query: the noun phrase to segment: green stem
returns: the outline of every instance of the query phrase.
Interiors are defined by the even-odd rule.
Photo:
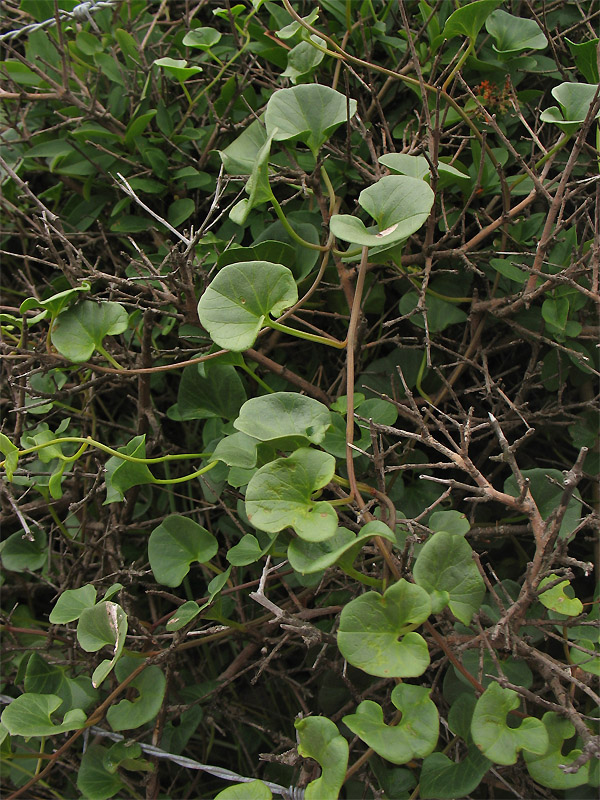
[[[125,368],[117,362],[102,346],[101,344],[96,344],[96,350],[108,360],[116,369],[122,370]]]
[[[294,241],[304,247],[322,252],[327,251],[330,247],[314,244],[305,240],[297,234],[288,221],[280,205],[273,194],[271,200],[276,213],[286,231]]]
[[[162,463],[167,461],[197,459],[207,457],[210,453],[178,454],[170,454],[163,456],[151,458],[142,458],[131,456],[113,449],[89,437],[62,437],[51,441],[47,442],[19,451],[17,455],[20,457],[31,454],[50,446],[66,443],[84,443],[86,447],[90,445],[108,454],[130,462],[143,464]],[[69,461],[74,460],[73,457],[59,456],[62,460]],[[3,466],[5,462],[1,461],[0,466]]]
[[[350,577],[363,584],[381,590],[383,586],[383,581],[379,579],[374,578],[364,575],[352,567],[346,566],[345,567],[338,564],[341,570]]]
[[[415,385],[418,392],[421,397],[427,401],[430,405],[434,405],[432,400],[424,391],[421,387],[421,382],[424,374],[426,363],[426,352],[424,352],[419,370],[417,376]]]
[[[565,133],[553,148],[552,148],[540,159],[536,162],[534,166],[536,170],[556,154],[559,150],[563,148],[568,141],[572,138],[572,134],[568,133]],[[522,173],[509,187],[510,192],[511,191],[528,177],[526,173]]]
[[[450,74],[442,86],[442,92],[445,92],[448,86],[456,74],[460,69],[467,59],[473,50],[474,46],[474,39],[470,38],[469,40],[469,44],[465,52],[451,72]]]
[[[218,460],[210,463],[206,466],[190,474],[178,478],[168,479],[161,479],[153,478],[153,484],[166,485],[183,483],[201,475],[211,470],[220,462]]]
[[[339,349],[344,349],[346,346],[346,342],[340,342],[334,339],[329,339],[325,337],[297,330],[281,324],[273,320],[269,319],[265,320],[265,324],[274,329],[287,334],[303,339],[317,343],[327,345]]]
[[[244,362],[240,366],[255,382],[269,393],[274,393],[274,390],[265,383],[260,377],[256,375],[254,371],[248,367]]]

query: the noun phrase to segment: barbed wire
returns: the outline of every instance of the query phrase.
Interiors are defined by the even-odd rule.
[[[256,779],[240,775],[227,769],[206,765],[189,758],[171,753],[154,746],[133,740],[130,740],[139,745],[143,752],[152,757],[161,758],[171,761],[179,766],[194,770],[203,771],[214,776],[230,782],[248,783]],[[304,790],[297,787],[284,787],[278,784],[263,780],[262,782],[275,794],[279,795],[285,800],[304,800]],[[86,741],[89,734],[109,739],[115,742],[125,741],[125,737],[119,733],[111,732],[97,726],[91,726],[86,733]],[[0,703],[8,704],[15,699],[5,695],[0,695]]]
[[[61,22],[71,20],[82,23],[88,21],[99,34],[100,31],[93,19],[92,14],[104,8],[115,8],[121,0],[88,0],[74,7],[72,11],[58,10],[58,18]],[[47,28],[57,24],[57,19],[54,17],[43,21],[29,24],[21,28],[10,31],[0,35],[0,42],[17,38],[22,35],[34,32],[34,31]]]

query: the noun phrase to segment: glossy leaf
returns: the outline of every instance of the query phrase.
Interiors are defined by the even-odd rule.
[[[148,544],[148,556],[155,579],[158,583],[172,587],[179,586],[187,574],[193,562],[207,563],[216,553],[219,547],[215,537],[190,518],[177,515],[170,515],[151,532]]]
[[[471,40],[475,38],[492,12],[501,4],[502,0],[476,0],[455,10],[446,21],[442,36],[447,39],[457,36],[468,36]]]
[[[414,581],[431,594],[440,593],[447,593],[450,610],[465,625],[469,624],[475,612],[479,609],[485,593],[485,586],[476,564],[473,560],[471,547],[462,535],[441,531],[434,534],[424,545],[420,552],[413,569]]]
[[[475,708],[471,725],[471,732],[474,742],[487,758],[498,764],[509,765],[516,763],[518,751],[525,750],[540,755],[545,753],[549,744],[548,734],[541,720],[530,717],[524,718],[518,727],[508,727],[506,720],[507,714],[519,706],[519,696],[515,691],[502,688],[498,683],[492,683],[478,699]]]
[[[310,574],[322,571],[335,564],[344,556],[349,555],[348,560],[353,560],[364,543],[375,536],[380,536],[395,543],[395,537],[389,527],[378,521],[374,521],[366,524],[357,535],[345,528],[339,527],[334,535],[325,541],[317,542],[309,542],[298,538],[291,541],[288,547],[287,556],[292,568],[302,574]]]
[[[544,753],[538,754],[524,751],[523,755],[530,775],[536,782],[545,787],[562,790],[574,788],[587,783],[589,776],[589,763],[582,765],[576,773],[565,773],[559,765],[570,765],[582,753],[580,749],[571,750],[567,755],[562,753],[565,741],[572,738],[575,733],[575,729],[571,722],[554,712],[546,712],[541,720],[546,729],[548,738],[548,747]]]
[[[5,709],[1,718],[2,723],[12,736],[37,737],[52,736],[57,734],[79,729],[85,724],[87,718],[84,712],[79,708],[68,711],[64,716],[62,723],[53,724],[50,716],[62,705],[62,698],[52,694],[25,693],[14,699]]]
[[[577,616],[583,612],[583,605],[577,597],[571,597],[564,592],[568,586],[572,594],[573,593],[568,580],[562,581],[544,591],[544,587],[549,584],[553,583],[560,577],[554,573],[541,580],[538,589],[538,599],[545,607],[568,616]]]
[[[321,443],[331,423],[331,415],[326,406],[314,399],[292,392],[278,392],[250,399],[241,407],[239,415],[233,424],[236,429],[260,441],[269,441],[291,436],[300,437],[313,444]]]
[[[135,700],[122,699],[118,703],[111,705],[106,714],[107,721],[114,731],[128,730],[140,727],[153,719],[161,708],[166,686],[166,679],[161,669],[155,665],[149,665],[129,684],[134,689],[139,693]],[[119,660],[115,668],[116,679],[121,682],[141,663],[139,657],[125,656]]]
[[[198,312],[201,323],[220,347],[236,351],[241,351],[251,347],[269,315],[278,316],[298,300],[298,292],[291,271],[282,265],[258,261],[231,264],[222,269],[203,294],[198,305]]]
[[[48,562],[47,537],[45,531],[37,526],[31,526],[29,536],[25,531],[17,532],[9,536],[0,546],[0,557],[2,561],[3,569],[15,572],[23,572],[27,570],[35,571],[43,567]]]
[[[271,791],[263,781],[259,780],[252,780],[252,781],[231,785],[220,792],[216,795],[215,800],[270,800],[273,796]]]
[[[321,147],[335,130],[355,114],[357,105],[355,100],[348,100],[346,96],[329,87],[316,84],[307,84],[277,91],[269,99],[265,114],[267,134],[272,136],[277,141],[300,141],[307,145],[315,157]]]
[[[541,121],[554,123],[562,130],[568,133],[574,133],[585,119],[596,91],[598,85],[567,82],[552,88],[552,94],[559,103],[560,108],[554,106],[542,111],[540,117]],[[595,118],[600,116],[599,110]]]
[[[52,343],[60,353],[71,361],[77,363],[87,361],[96,349],[101,349],[103,340],[108,335],[115,335],[124,332],[128,325],[128,315],[124,307],[117,303],[111,302],[96,303],[91,301],[83,301],[68,309],[58,316],[52,327],[51,336]]]
[[[440,752],[433,753],[424,759],[420,775],[420,797],[424,800],[460,800],[470,795],[477,787],[491,766],[491,762],[480,753],[475,746],[471,745],[467,755],[461,762],[457,763],[453,761],[446,755]]]
[[[86,584],[78,589],[70,590],[66,590],[61,594],[49,616],[49,621],[53,624],[64,624],[78,619],[83,611],[87,608],[92,608],[96,602],[96,590],[94,586],[90,584]]]
[[[309,783],[304,792],[305,800],[337,800],[342,785],[344,781],[348,758],[348,743],[340,734],[335,724],[330,720],[324,717],[308,717],[298,720],[294,723],[298,736],[298,752],[301,756],[314,759],[321,765],[321,777]]]
[[[92,683],[95,689],[101,684],[114,666],[122,652],[128,627],[127,615],[118,604],[111,602],[101,602],[93,607],[84,609],[80,615],[77,630],[77,638],[80,645],[86,652],[95,652],[106,646],[111,646],[114,655],[111,660],[106,659],[97,667],[92,676]]]
[[[393,244],[405,240],[422,226],[428,217],[434,202],[434,195],[428,184],[423,180],[403,175],[393,175],[384,177],[360,193],[359,203],[377,223],[376,227],[367,228],[359,217],[346,215],[332,215],[330,222],[330,227],[335,236],[342,240],[363,246],[380,246]]]
[[[111,456],[107,461],[105,466],[106,476],[106,499],[102,505],[123,501],[125,493],[134,486],[153,483],[154,479],[151,472],[146,464],[127,461],[116,456]],[[119,452],[138,458],[146,458],[145,435],[135,437],[122,448],[117,448]]]
[[[426,620],[431,610],[430,597],[424,589],[402,579],[387,589],[383,596],[373,591],[363,594],[346,605],[341,614],[337,642],[341,653],[349,663],[372,675],[383,677],[417,677],[425,671],[430,661],[428,648],[423,638],[412,630]]]
[[[256,472],[249,482],[246,494],[246,513],[251,524],[259,530],[274,533],[291,526],[301,538],[313,542],[325,540],[333,536],[337,528],[337,514],[328,502],[312,500],[312,495],[327,484],[334,477],[335,459],[329,454],[306,448],[300,448],[287,458],[280,458],[267,464]]]
[[[213,364],[200,371],[198,367],[203,365],[190,365],[183,370],[179,386],[177,398],[177,410],[182,420],[217,418],[235,419],[242,405],[246,400],[246,392],[241,379],[234,366],[223,364]]]
[[[491,34],[495,41],[493,49],[502,54],[512,54],[527,49],[544,49],[548,43],[546,37],[535,20],[515,16],[497,8],[485,21],[486,30]]]
[[[403,712],[401,720],[395,727],[385,724],[383,720],[383,711],[380,704],[367,700],[360,703],[354,714],[343,717],[343,722],[370,747],[383,758],[395,764],[404,764],[415,758],[422,758],[430,754],[435,747],[438,739],[439,720],[437,708],[430,698],[429,688],[399,683],[392,692],[391,699],[396,708]]]

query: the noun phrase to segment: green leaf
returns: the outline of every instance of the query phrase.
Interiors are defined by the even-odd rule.
[[[454,11],[446,21],[442,34],[445,39],[449,39],[455,36],[466,36],[471,39],[475,39],[486,20],[495,9],[501,4],[502,0],[475,0],[475,2],[470,2]]]
[[[306,84],[287,89],[282,89],[272,94],[267,105],[265,116],[267,135],[272,135],[276,141],[300,141],[307,145],[316,158],[318,151],[336,129],[356,113],[357,103],[352,99],[348,100],[346,96],[329,87],[317,84]]]
[[[263,122],[259,120],[254,120],[242,133],[242,134],[223,150],[218,151],[226,171],[230,174],[251,174],[256,163],[258,154],[267,141],[267,136]]]
[[[64,624],[75,620],[79,618],[84,609],[94,607],[96,600],[96,590],[94,586],[89,583],[84,586],[73,590],[66,590],[61,594],[49,616],[49,621],[53,624]]]
[[[359,217],[346,215],[332,215],[330,222],[331,231],[340,239],[362,246],[380,246],[393,244],[405,240],[422,226],[428,217],[434,202],[434,193],[425,181],[404,175],[392,175],[384,177],[360,193],[359,203],[377,223],[376,227],[367,228]]]
[[[251,210],[255,207],[271,200],[273,195],[269,180],[269,169],[268,165],[273,137],[269,135],[256,156],[250,176],[245,186],[245,191],[249,197],[239,201],[231,210],[229,215],[231,220],[238,225],[243,225],[246,221]]]
[[[291,271],[282,265],[258,261],[234,263],[223,268],[205,291],[198,304],[199,320],[218,346],[236,351],[242,351],[252,346],[269,315],[278,316],[298,300],[298,292]]]
[[[312,494],[321,489],[332,479],[335,468],[335,459],[329,454],[306,448],[300,448],[287,458],[276,459],[259,469],[250,480],[246,494],[246,514],[252,525],[260,530],[275,533],[289,526],[293,528],[300,537],[308,541],[321,541],[333,537],[337,528],[337,516],[332,506],[324,501],[318,502],[311,499]]]
[[[569,587],[572,595],[573,590],[571,589],[569,580],[565,580],[544,591],[544,586],[557,580],[559,576],[555,574],[551,574],[543,579],[540,583],[538,589],[538,599],[545,607],[568,616],[577,616],[583,612],[583,605],[579,599],[568,596],[565,592],[565,588]]]
[[[435,532],[443,531],[452,534],[465,535],[470,529],[470,525],[464,514],[454,510],[448,511],[440,511],[432,513],[429,519],[428,525],[431,530]]]
[[[217,418],[235,419],[247,397],[242,381],[234,366],[225,364],[207,365],[200,373],[199,365],[190,365],[183,370],[177,397],[177,407],[181,420]]]
[[[13,700],[2,713],[1,722],[12,736],[37,737],[51,736],[81,728],[85,723],[87,718],[84,712],[79,708],[68,711],[64,716],[62,723],[54,724],[51,719],[51,714],[62,705],[62,699],[56,695],[50,694],[25,693]]]
[[[420,797],[424,800],[459,800],[468,796],[478,787],[483,777],[489,770],[491,762],[480,753],[475,747],[471,746],[466,757],[461,763],[455,763],[442,752],[436,752],[425,758],[422,765],[420,777]]]
[[[136,742],[119,741],[112,745],[105,753],[102,759],[102,764],[109,773],[115,774],[119,767],[127,770],[152,772],[155,768],[150,762],[139,758],[142,752],[141,746]]]
[[[200,606],[194,601],[188,601],[179,607],[177,611],[171,616],[166,624],[166,630],[170,632],[179,630],[186,625],[200,613]]]
[[[34,652],[27,663],[24,682],[25,692],[46,695],[50,694],[60,696],[62,703],[58,710],[62,714],[77,707],[83,710],[93,703],[97,701],[97,692],[93,689],[90,678],[86,676],[80,676],[74,679],[70,678],[65,668],[48,664],[41,656]]]
[[[155,117],[157,110],[153,109],[143,114],[136,116],[128,123],[125,134],[125,142],[129,144],[134,141],[135,137],[140,136],[144,132],[151,120]]]
[[[395,764],[404,764],[415,758],[422,758],[430,754],[435,747],[438,739],[439,720],[437,708],[430,698],[430,689],[408,684],[398,684],[392,692],[391,699],[396,708],[402,711],[402,720],[395,726],[386,725],[383,720],[383,711],[380,705],[368,700],[361,702],[353,715],[343,716],[343,722],[370,747],[382,757]]]
[[[192,30],[183,37],[182,44],[187,47],[200,49],[205,51],[213,47],[221,40],[221,33],[215,29],[208,27],[200,27]]]
[[[575,733],[575,729],[571,722],[554,712],[546,712],[541,720],[546,729],[548,738],[548,746],[545,752],[540,755],[525,751],[523,755],[530,775],[536,782],[545,787],[562,790],[574,788],[587,783],[589,776],[589,763],[582,765],[576,773],[565,773],[559,765],[568,766],[583,752],[579,749],[571,750],[567,755],[562,753],[565,740],[571,739]]]
[[[177,515],[170,515],[151,532],[148,543],[148,554],[151,568],[156,581],[161,584],[172,587],[179,586],[189,571],[191,564],[196,561],[206,564],[216,553],[219,547],[215,537],[191,519]]]
[[[123,501],[125,492],[134,486],[153,483],[154,479],[151,472],[146,464],[127,461],[117,456],[113,456],[107,460],[105,467],[106,489],[107,495],[103,505]],[[118,452],[138,458],[146,458],[145,441],[145,434],[135,437],[123,447],[118,448]]]
[[[559,103],[560,108],[553,106],[541,112],[540,117],[541,121],[554,123],[562,130],[567,133],[573,133],[578,129],[585,118],[597,89],[597,85],[570,82],[566,82],[552,88],[552,94]],[[595,118],[600,116],[599,110]]]
[[[563,493],[563,487],[564,477],[563,473],[556,469],[535,468],[528,470],[522,470],[522,476],[530,481],[530,491],[541,515],[544,520],[548,519],[552,513],[560,504]],[[581,497],[578,490],[575,490],[569,502],[561,525],[559,534],[561,538],[568,536],[579,525],[581,517]],[[503,491],[514,497],[519,497],[520,491],[516,479],[511,475],[505,482]]]
[[[309,717],[302,719],[296,720],[294,724],[298,734],[298,752],[301,756],[314,759],[320,764],[322,772],[320,778],[308,784],[304,794],[305,800],[337,800],[342,785],[344,781],[348,759],[348,743],[340,734],[335,724],[330,720],[324,717]]]
[[[181,198],[170,204],[168,209],[167,216],[168,222],[174,227],[178,227],[188,219],[195,211],[196,205],[194,200],[190,198]]]
[[[570,657],[571,663],[575,664],[584,671],[600,677],[600,664],[599,645],[598,641],[594,642],[590,639],[580,638],[578,644],[590,651],[596,653],[596,655],[591,655],[582,651],[575,647],[570,648]]]
[[[569,311],[569,300],[565,297],[558,298],[547,298],[543,301],[541,312],[543,318],[548,325],[557,329],[564,333],[567,322]]]
[[[215,800],[270,800],[273,796],[271,791],[266,784],[259,780],[252,780],[252,781],[231,785],[220,792],[216,795]]]
[[[431,610],[430,597],[424,589],[402,579],[387,589],[383,596],[373,591],[363,594],[346,605],[341,614],[337,642],[341,653],[349,663],[372,675],[383,677],[416,677],[424,673],[430,662],[427,645],[423,638],[412,630],[426,620]]]
[[[427,326],[430,332],[439,332],[452,325],[466,321],[467,314],[454,304],[428,293],[426,297],[426,304]],[[417,307],[419,300],[419,295],[417,291],[412,290],[403,295],[399,303],[400,314],[408,314]],[[410,316],[410,322],[420,328],[425,329],[425,323],[421,312]]]
[[[108,335],[115,335],[124,332],[128,325],[128,315],[124,307],[117,303],[111,302],[96,303],[91,301],[83,301],[59,314],[52,327],[51,336],[52,343],[60,353],[71,361],[77,363],[87,361],[96,349],[101,350],[104,337]]]
[[[471,734],[476,745],[486,757],[497,764],[508,765],[516,763],[518,750],[525,750],[540,755],[546,753],[549,743],[548,734],[541,720],[530,717],[525,718],[518,727],[508,727],[506,720],[507,714],[519,706],[519,696],[515,691],[502,688],[498,683],[492,683],[478,699],[475,708],[471,725]]]
[[[322,61],[325,55],[322,51],[313,46],[312,42],[318,44],[322,47],[326,47],[326,41],[315,35],[310,35],[310,41],[302,41],[288,52],[288,59],[285,71],[281,73],[281,77],[289,77],[293,84],[297,84],[304,78],[312,74],[314,70]]]
[[[47,538],[44,530],[35,525],[30,527],[30,536],[24,531],[15,533],[8,537],[0,546],[0,553],[4,569],[14,572],[34,571],[43,567],[48,561]]]
[[[82,292],[89,292],[91,289],[91,284],[87,281],[83,281],[81,286],[72,288],[55,294],[43,300],[39,300],[34,297],[29,297],[21,303],[19,311],[23,314],[32,309],[37,308],[42,308],[49,312],[53,317],[58,314],[73,300]]]
[[[318,251],[308,248],[292,239],[289,233],[284,227],[280,220],[276,220],[261,231],[255,239],[252,248],[256,253],[255,259],[268,261],[282,264],[291,270],[296,281],[299,282],[311,272],[320,257]],[[295,212],[291,211],[286,216],[296,233],[305,241],[319,245],[319,229],[307,217],[306,212],[300,211]],[[289,246],[284,250],[270,251],[275,245],[287,245]],[[293,250],[290,262],[289,247]]]
[[[228,550],[226,558],[232,566],[244,566],[258,561],[270,548],[273,540],[270,540],[266,548],[262,548],[257,538],[251,534],[245,534],[239,542]]]
[[[348,560],[353,561],[363,544],[374,536],[380,536],[395,543],[395,537],[389,527],[378,521],[373,521],[366,524],[357,536],[346,528],[339,527],[334,535],[325,541],[311,542],[298,538],[291,541],[288,547],[287,556],[292,568],[302,574],[310,574],[322,571],[336,563],[346,554],[350,556]]]
[[[19,450],[17,446],[13,444],[5,434],[0,433],[0,452],[5,457],[4,462],[4,467],[8,481],[12,481],[13,475],[18,463],[18,454]]]
[[[495,40],[493,49],[502,54],[509,54],[528,49],[544,49],[548,44],[547,39],[535,20],[515,16],[499,9],[491,14],[485,21],[485,27]]]
[[[565,37],[565,40],[579,70],[587,81],[591,84],[598,83],[599,79],[597,56],[597,50],[600,39],[595,39],[580,43],[575,43]]]
[[[290,436],[299,437],[313,444],[321,443],[331,423],[331,415],[326,406],[314,399],[292,392],[278,392],[247,400],[240,410],[239,416],[233,423],[236,429],[260,441],[270,441]]]
[[[212,455],[212,460],[220,460],[229,466],[236,467],[243,469],[251,469],[256,466],[257,458],[257,446],[259,441],[241,432],[237,432],[223,438],[217,445]]]
[[[140,727],[154,718],[158,713],[162,704],[166,687],[166,680],[162,671],[158,666],[149,665],[129,683],[139,694],[134,701],[124,699],[109,708],[106,714],[107,721],[114,731],[128,730]],[[125,656],[120,659],[115,668],[116,679],[121,682],[141,663],[139,657]]]
[[[108,800],[123,788],[124,784],[116,773],[109,772],[104,765],[104,757],[108,750],[98,744],[90,744],[86,749],[82,757],[77,776],[77,788],[87,800]]]
[[[113,656],[111,660],[106,659],[97,667],[92,676],[92,683],[94,688],[98,688],[114,666],[122,652],[128,628],[127,615],[118,604],[110,602],[102,602],[91,608],[86,608],[81,612],[77,628],[77,638],[80,645],[86,652],[95,652],[108,645],[113,648]]]
[[[485,586],[476,564],[473,560],[471,547],[462,535],[438,531],[426,542],[420,552],[413,569],[414,581],[432,595],[435,592],[447,593],[450,610],[463,624],[468,625],[474,613],[479,609],[485,593]]]
[[[198,66],[188,66],[188,62],[183,59],[174,59],[170,57],[164,57],[154,61],[154,65],[161,67],[169,75],[182,83],[190,77],[202,72],[202,68]]]
[[[389,153],[378,158],[378,161],[389,169],[395,174],[400,174],[423,180],[429,180],[430,176],[430,168],[427,160],[422,156],[414,156],[398,153]],[[454,178],[467,179],[470,177],[451,165],[440,162],[436,165],[439,176],[446,176],[450,179]]]

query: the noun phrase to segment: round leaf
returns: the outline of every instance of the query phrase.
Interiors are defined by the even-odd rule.
[[[191,564],[196,561],[206,564],[216,553],[219,547],[215,537],[191,519],[177,515],[170,515],[151,532],[148,544],[148,554],[151,568],[156,581],[161,584],[172,587],[179,586],[189,571]]]
[[[128,325],[128,314],[121,304],[110,302],[97,303],[90,301],[83,301],[70,308],[58,316],[52,328],[51,339],[53,344],[59,352],[71,361],[77,363],[87,361],[96,349],[101,347],[104,336],[120,334],[125,331]]]
[[[275,533],[289,526],[294,528],[297,534],[308,541],[321,541],[333,537],[337,528],[337,516],[332,506],[326,502],[316,502],[311,499],[312,494],[326,485],[334,477],[335,459],[327,453],[306,448],[300,448],[287,458],[277,459],[267,464],[256,472],[249,482],[246,494],[246,513],[251,524],[259,530]]]
[[[244,403],[237,418],[233,424],[236,429],[260,441],[269,441],[291,436],[303,437],[310,443],[319,444],[323,439],[327,430],[331,424],[331,415],[326,406],[314,399],[292,392],[279,392],[250,399]]]
[[[246,399],[246,393],[241,379],[234,366],[225,364],[215,364],[210,366],[206,366],[202,375],[199,369],[199,365],[190,365],[183,370],[178,391],[176,408],[182,420],[217,418],[234,419],[238,415],[240,408]]]
[[[417,677],[425,671],[430,662],[428,648],[423,638],[412,630],[426,620],[432,610],[429,596],[424,589],[402,579],[387,589],[383,596],[373,591],[363,594],[346,605],[341,613],[337,644],[341,653],[348,662],[370,674],[382,677]]]
[[[277,316],[296,302],[298,298],[297,288],[290,270],[282,265],[260,261],[233,263],[222,269],[203,294],[198,305],[199,320],[218,346],[236,351],[241,351],[251,347],[269,314]]]

